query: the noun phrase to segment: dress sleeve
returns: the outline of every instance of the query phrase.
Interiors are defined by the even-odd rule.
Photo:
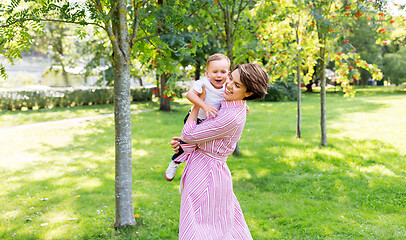
[[[230,109],[232,111],[225,110],[219,112],[217,117],[213,118],[208,118],[198,125],[193,121],[186,122],[182,131],[181,135],[181,139],[189,144],[201,143],[211,141],[217,139],[221,139],[233,135],[236,129],[240,127],[240,125],[245,123],[245,107],[234,111]]]

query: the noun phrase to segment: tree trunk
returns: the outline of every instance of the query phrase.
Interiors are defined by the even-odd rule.
[[[200,79],[201,67],[201,66],[200,62],[197,62],[195,71],[194,78],[196,81]]]
[[[114,112],[115,120],[115,186],[116,192],[115,196],[116,204],[116,220],[113,227],[123,227],[135,225],[135,222],[133,210],[132,189],[132,183],[131,136],[131,121],[130,104],[131,100],[130,93],[130,77],[129,64],[127,64],[123,56],[118,57],[115,67],[115,80],[114,84],[115,102]]]
[[[321,110],[320,117],[321,137],[321,145],[323,146],[327,146],[327,140],[326,119],[326,89],[325,68],[325,58],[324,60],[325,51],[324,44],[320,44],[323,46],[321,47],[320,48],[320,68],[319,66],[320,72],[320,82],[321,80],[320,87],[321,87],[320,94],[320,98]]]
[[[300,66],[300,52],[298,52],[297,55],[297,79],[297,121],[296,136],[297,138],[301,138],[301,85]],[[299,25],[299,21],[298,20],[295,26],[296,38],[297,45],[298,43],[298,46],[300,42],[299,35],[299,28],[298,30]]]
[[[233,153],[234,156],[240,156],[241,154],[240,150],[239,149],[239,142],[237,142],[236,147]]]
[[[114,52],[113,62],[114,66],[114,106],[115,128],[115,191],[116,217],[114,225],[115,228],[121,228],[136,225],[134,215],[132,193],[132,169],[131,118],[130,105],[131,101],[130,88],[130,48],[128,40],[128,32],[126,16],[124,9],[126,9],[126,1],[121,0],[116,2],[117,6],[115,9],[112,24],[112,31],[116,39],[112,40]]]
[[[69,87],[70,85],[68,74],[65,68],[65,66],[62,59],[63,59],[63,57],[59,58],[61,59],[61,62],[60,62],[62,69],[62,77],[64,81],[66,86]]]
[[[157,73],[157,80],[160,80],[160,90],[159,88],[160,94],[160,111],[170,111],[170,97],[172,96],[167,96],[164,92],[166,86],[167,78],[167,74],[161,72],[160,79]],[[164,5],[164,1],[162,0],[158,0],[158,6],[160,6]],[[159,27],[157,33],[159,34],[163,32],[164,31],[160,28]],[[158,84],[157,85],[158,87]]]
[[[297,83],[298,81],[297,90],[297,123],[296,136],[297,138],[301,138],[301,86],[300,69],[300,63],[298,63],[297,70]]]
[[[233,53],[233,49],[234,41],[232,33],[233,27],[233,16],[231,16],[231,13],[230,6],[226,4],[223,9],[224,19],[225,36],[226,50],[226,54],[227,56],[230,60],[230,69],[233,69],[234,67],[233,58],[234,60]],[[232,9],[235,6],[231,6]]]
[[[225,29],[226,45],[226,54],[230,61],[230,70],[234,69],[234,63],[233,58],[234,60],[233,53],[233,46],[234,44],[232,32],[233,21],[233,16],[231,16],[230,10],[228,5],[226,5],[224,11],[223,9],[224,17],[225,21],[224,22]],[[241,153],[239,149],[239,144],[237,141],[236,147],[233,153],[234,156],[239,156],[242,154]]]
[[[159,75],[156,73],[155,75],[156,83],[157,97],[161,98],[162,94],[161,95],[160,80],[160,75]]]
[[[167,75],[164,73],[163,72],[160,76],[160,83],[161,87],[160,88],[161,92],[160,97],[160,111],[170,111],[170,97],[172,96],[167,96],[163,93],[166,85],[167,79]]]
[[[143,84],[142,77],[137,77],[139,82],[139,84],[142,88]]]

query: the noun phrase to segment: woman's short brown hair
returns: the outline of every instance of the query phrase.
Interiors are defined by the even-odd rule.
[[[241,82],[246,86],[248,92],[254,93],[250,96],[245,98],[244,100],[259,100],[265,97],[268,88],[269,80],[267,73],[263,69],[260,65],[256,64],[248,63],[244,63],[246,64],[241,64],[236,66],[235,70],[239,70],[240,78]]]

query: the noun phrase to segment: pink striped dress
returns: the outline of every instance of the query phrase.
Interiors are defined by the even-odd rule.
[[[252,239],[250,232],[246,223],[239,203],[233,191],[232,180],[230,171],[226,163],[227,157],[234,151],[236,144],[240,138],[246,121],[246,111],[247,107],[244,101],[235,101],[229,102],[223,101],[217,117],[207,119],[198,125],[192,121],[187,122],[184,127],[181,136],[182,140],[194,146],[191,151],[185,150],[185,155],[187,155],[187,162],[182,177],[181,183],[183,187],[181,201],[179,239],[184,240],[205,240]]]

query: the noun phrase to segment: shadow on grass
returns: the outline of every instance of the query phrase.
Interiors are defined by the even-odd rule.
[[[92,122],[85,126],[74,127],[66,134],[73,134],[71,143],[61,147],[54,147],[52,143],[42,143],[40,147],[33,148],[28,151],[37,151],[43,160],[32,163],[23,169],[2,174],[5,184],[11,186],[2,196],[4,204],[11,203],[10,210],[5,212],[5,219],[10,222],[6,228],[2,229],[0,236],[5,238],[26,239],[53,239],[57,238],[64,239],[138,239],[177,239],[180,198],[178,190],[178,178],[172,183],[165,182],[163,174],[172,153],[168,144],[171,136],[179,135],[182,126],[182,122],[188,106],[179,109],[168,113],[160,112],[152,112],[132,115],[133,149],[133,167],[134,211],[138,225],[131,230],[125,230],[115,231],[112,226],[114,222],[114,125],[111,118]]]
[[[114,112],[114,104],[105,104],[103,105],[90,105],[84,106],[70,107],[64,108],[58,107],[51,109],[28,110],[26,111],[6,111],[0,112],[0,127],[4,127],[17,125],[21,125],[30,123],[34,123],[52,121],[75,118],[78,117],[84,117],[97,115],[110,114]],[[149,101],[147,102],[133,102],[131,105],[131,110],[157,109],[159,107],[157,103]],[[176,102],[172,104],[175,107],[180,105]]]
[[[231,159],[229,165],[232,171],[236,193],[252,229],[256,229],[253,233],[254,239],[289,238],[294,235],[301,239],[334,238],[380,239],[383,235],[389,239],[404,239],[406,235],[406,230],[403,223],[406,219],[403,213],[406,209],[405,179],[406,175],[406,158],[398,153],[396,149],[389,145],[379,141],[359,141],[348,139],[341,140],[335,139],[335,144],[328,148],[310,147],[305,147],[300,140],[297,144],[282,144],[278,149],[272,146],[250,156]]]
[[[384,239],[405,239],[406,229],[402,223],[406,221],[404,214],[406,207],[405,179],[406,175],[406,157],[400,153],[399,149],[389,143],[377,140],[359,140],[348,137],[340,138],[329,137],[329,147],[319,147],[319,131],[318,106],[313,103],[317,100],[312,97],[303,101],[302,139],[295,139],[295,130],[296,118],[291,116],[295,108],[294,104],[284,103],[259,103],[256,109],[264,107],[260,114],[252,111],[253,116],[249,117],[240,145],[243,157],[229,159],[228,163],[232,173],[236,195],[239,199],[253,235],[254,239],[322,239],[326,238],[353,239],[376,239],[384,237]],[[388,106],[384,104],[377,104],[359,99],[354,101],[330,98],[329,105],[334,101],[334,106],[328,109],[328,114],[338,121],[341,117],[354,112],[373,112]],[[329,133],[339,130],[340,129],[329,129]]]
[[[378,140],[363,141],[347,138],[339,139],[329,138],[330,146],[325,148],[319,147],[318,126],[319,120],[317,99],[305,96],[303,104],[303,139],[295,139],[295,103],[250,103],[251,108],[240,144],[243,157],[230,157],[228,163],[233,175],[234,187],[254,239],[308,239],[327,238],[358,239],[387,237],[401,240],[406,234],[403,224],[406,199],[404,186],[405,168],[405,157],[389,144]],[[137,226],[131,229],[116,231],[112,228],[114,221],[114,127],[113,119],[105,119],[74,128],[66,133],[72,135],[72,141],[64,147],[53,147],[51,143],[42,143],[41,147],[31,149],[43,156],[43,161],[34,163],[24,169],[3,174],[6,193],[2,194],[3,203],[10,205],[11,210],[3,213],[7,222],[7,227],[2,227],[0,237],[20,239],[44,239],[48,238],[73,239],[177,239],[180,199],[178,192],[180,173],[171,184],[163,179],[163,173],[172,154],[169,145],[170,137],[179,135],[188,106],[182,106],[174,112],[148,112],[132,116],[134,213],[137,217]],[[349,112],[375,111],[387,105],[370,103],[359,98],[357,105],[343,98],[331,99],[329,112],[338,119]]]

